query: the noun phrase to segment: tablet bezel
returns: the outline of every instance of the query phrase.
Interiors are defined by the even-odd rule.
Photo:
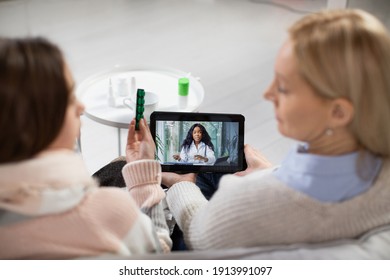
[[[171,121],[212,122],[238,122],[238,145],[237,149],[238,153],[238,165],[224,165],[222,166],[208,165],[166,164],[161,164],[162,171],[165,172],[187,173],[192,172],[196,173],[203,172],[209,172],[232,173],[244,170],[246,169],[246,163],[244,153],[244,133],[245,117],[240,114],[207,113],[180,112],[176,112],[154,111],[150,117],[150,128],[153,139],[156,144],[156,125],[157,121]]]

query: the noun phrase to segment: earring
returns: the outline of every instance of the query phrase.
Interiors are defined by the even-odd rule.
[[[331,128],[327,128],[325,132],[326,135],[328,136],[332,136],[333,134],[333,130]]]

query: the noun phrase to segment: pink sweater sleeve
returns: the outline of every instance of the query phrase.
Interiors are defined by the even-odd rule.
[[[165,193],[162,189],[160,184],[161,182],[161,166],[156,160],[140,160],[126,164],[123,168],[122,172],[125,182],[130,194],[143,212],[150,217],[156,231],[161,247],[164,252],[169,252],[172,246],[172,242],[169,234],[169,230],[165,219],[165,215],[163,210],[161,201],[165,198]]]
[[[165,194],[160,185],[161,181],[161,166],[157,161],[153,160],[140,160],[134,162],[128,163],[123,167],[122,172],[126,185],[131,195],[141,209],[146,208],[150,208],[159,203],[165,196]]]

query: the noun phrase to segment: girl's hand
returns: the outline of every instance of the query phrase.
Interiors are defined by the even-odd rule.
[[[126,152],[126,158],[127,162],[132,162],[137,160],[146,159],[155,159],[155,144],[152,138],[149,128],[145,119],[140,120],[139,125],[139,131],[135,130],[135,118],[130,122],[127,141]]]
[[[195,183],[196,179],[196,174],[194,173],[182,174],[178,174],[170,172],[163,172],[162,175],[162,184],[169,188],[173,185],[180,182],[186,181],[190,182]]]

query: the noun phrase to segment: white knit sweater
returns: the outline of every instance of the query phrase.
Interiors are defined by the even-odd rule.
[[[229,247],[269,245],[321,242],[343,238],[354,238],[373,228],[390,223],[390,162],[385,159],[381,172],[369,190],[351,199],[338,203],[326,203],[318,201],[285,185],[273,176],[270,169],[255,172],[244,177],[229,175],[222,177],[219,188],[209,202],[203,197],[198,187],[192,183],[188,182],[177,183],[168,190],[167,197],[167,202],[178,224],[183,231],[187,246],[192,249],[229,248]]]

